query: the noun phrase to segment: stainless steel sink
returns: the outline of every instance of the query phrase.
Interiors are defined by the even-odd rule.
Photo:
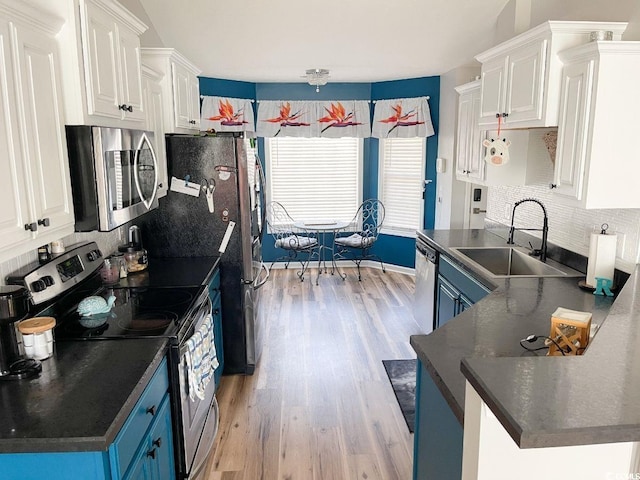
[[[516,247],[459,247],[451,249],[459,254],[463,259],[488,273],[492,277],[498,278],[515,277],[579,277],[585,275],[558,263],[549,260],[545,263]]]

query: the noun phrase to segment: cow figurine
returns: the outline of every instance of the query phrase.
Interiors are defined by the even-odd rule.
[[[509,139],[504,138],[500,139],[484,139],[483,144],[487,149],[485,157],[485,161],[491,165],[500,166],[507,164],[510,160],[509,155],[509,147],[511,143]]]

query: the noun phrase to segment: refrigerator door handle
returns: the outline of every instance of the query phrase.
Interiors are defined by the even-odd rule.
[[[261,274],[263,270],[266,274],[263,280],[259,282],[260,278],[259,274],[254,283],[254,290],[258,290],[260,288],[268,281],[270,274],[269,270],[264,263],[265,262],[261,262]]]

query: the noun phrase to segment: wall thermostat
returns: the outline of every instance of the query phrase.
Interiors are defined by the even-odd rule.
[[[446,159],[442,158],[437,158],[436,161],[436,172],[439,173],[445,173],[446,169]]]

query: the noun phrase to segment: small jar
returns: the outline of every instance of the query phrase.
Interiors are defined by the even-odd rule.
[[[100,271],[101,278],[105,284],[113,284],[118,282],[120,277],[120,270],[119,265],[115,259],[111,257],[104,258],[104,264]]]
[[[18,329],[22,335],[23,343],[26,356],[37,360],[43,360],[52,356],[54,340],[53,337],[53,329],[57,323],[54,317],[34,317],[29,319],[19,322]]]

